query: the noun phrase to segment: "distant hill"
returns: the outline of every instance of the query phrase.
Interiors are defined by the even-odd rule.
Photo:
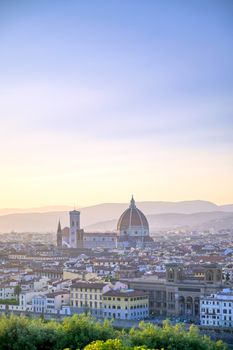
[[[23,208],[25,209],[19,208],[6,208],[0,209],[0,215],[16,214],[21,213],[41,213],[52,212],[63,211],[67,211],[72,210],[72,208],[71,206],[59,205],[55,205],[53,206],[47,206],[32,208]]]
[[[231,217],[233,214],[233,204],[219,206],[209,201],[194,200],[196,201],[170,202],[155,202],[151,201],[141,202],[137,202],[137,207],[141,209],[147,216],[150,224],[151,230],[156,230],[161,228],[188,227],[195,227],[199,225],[213,225],[218,226],[231,225]],[[69,225],[69,216],[68,211],[73,208],[66,206],[55,206],[51,207],[44,207],[32,209],[24,209],[17,213],[9,213],[5,215],[9,209],[4,209],[0,210],[0,233],[15,231],[18,232],[55,232],[57,227],[58,220],[60,219],[62,227]],[[81,226],[87,230],[92,231],[104,231],[115,230],[117,221],[123,211],[128,207],[129,203],[106,203],[93,206],[81,208]],[[27,210],[30,212],[25,212]]]
[[[150,231],[156,233],[156,231],[166,229],[175,229],[179,228],[190,229],[212,229],[233,228],[233,213],[225,212],[202,212],[204,213],[184,214],[170,213],[166,214],[162,214],[148,215],[147,217],[150,227]],[[110,221],[101,222],[85,227],[85,231],[112,231],[116,226],[118,220],[108,220]]]

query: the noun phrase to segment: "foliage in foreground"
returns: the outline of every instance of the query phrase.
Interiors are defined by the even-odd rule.
[[[110,339],[106,341],[106,342],[98,340],[98,341],[93,342],[85,347],[84,350],[133,350],[153,350],[151,349],[149,349],[143,346],[137,346],[133,347],[122,344],[124,343],[119,339]],[[159,350],[159,349],[152,349],[154,350]],[[160,349],[162,350],[164,350],[165,349]]]
[[[31,319],[24,317],[13,316],[9,317],[4,316],[0,318],[0,350],[58,350],[67,349],[74,350],[78,349],[93,350],[127,350],[131,349],[138,350],[153,350],[157,349],[170,350],[224,350],[228,348],[220,341],[216,342],[211,341],[207,336],[201,336],[197,328],[193,326],[187,332],[182,325],[171,326],[169,322],[165,322],[162,329],[151,324],[141,323],[139,329],[132,329],[128,332],[115,330],[109,322],[99,323],[93,318],[83,315],[76,315],[71,318],[67,318],[61,323],[53,321],[46,322],[41,319]]]

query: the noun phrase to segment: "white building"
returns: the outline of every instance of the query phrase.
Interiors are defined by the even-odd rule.
[[[51,293],[50,293],[46,295],[46,313],[58,313],[58,311],[62,309],[63,306],[71,304],[70,303],[70,293],[67,291],[59,291]]]
[[[15,287],[13,286],[8,285],[10,284],[1,284],[0,287],[0,299],[3,300],[9,300],[14,299],[16,298],[15,291]]]
[[[116,248],[117,244],[117,238],[115,233],[84,233],[83,240],[83,247],[87,248],[88,249],[103,248],[113,249]]]
[[[46,294],[46,291],[38,293],[39,292],[31,291],[24,291],[20,293],[19,298],[19,304],[20,306],[24,306],[25,307],[29,305],[29,304],[32,305],[32,299],[37,297],[39,295],[37,294],[44,295]]]
[[[32,308],[35,313],[58,313],[59,309],[60,311],[64,305],[69,305],[70,301],[70,293],[67,291],[57,291],[59,292],[55,292],[44,294],[38,294],[33,296],[32,299]]]
[[[45,313],[46,307],[46,295],[39,294],[32,296],[32,308],[35,313],[39,313],[41,314]]]
[[[202,297],[200,301],[200,321],[201,325],[205,326],[228,327],[233,327],[233,289],[224,289],[220,292],[207,296]]]

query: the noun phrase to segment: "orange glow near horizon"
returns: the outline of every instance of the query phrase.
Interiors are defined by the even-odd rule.
[[[0,83],[0,208],[25,208],[55,205],[86,206],[106,202],[128,202],[133,192],[137,201],[178,201],[199,199],[221,204],[233,203],[233,97],[233,77],[232,73],[233,51],[232,40],[233,36],[232,1],[209,1],[152,1],[68,1],[5,1],[0,11],[1,30]]]

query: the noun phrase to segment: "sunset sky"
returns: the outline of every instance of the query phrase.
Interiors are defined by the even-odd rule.
[[[211,200],[218,204],[233,203],[233,0],[113,0],[22,1],[0,0],[0,203],[0,208],[13,207],[26,207],[61,204],[84,206],[104,202],[128,202],[132,192],[137,200],[158,200],[175,201],[197,199]]]

